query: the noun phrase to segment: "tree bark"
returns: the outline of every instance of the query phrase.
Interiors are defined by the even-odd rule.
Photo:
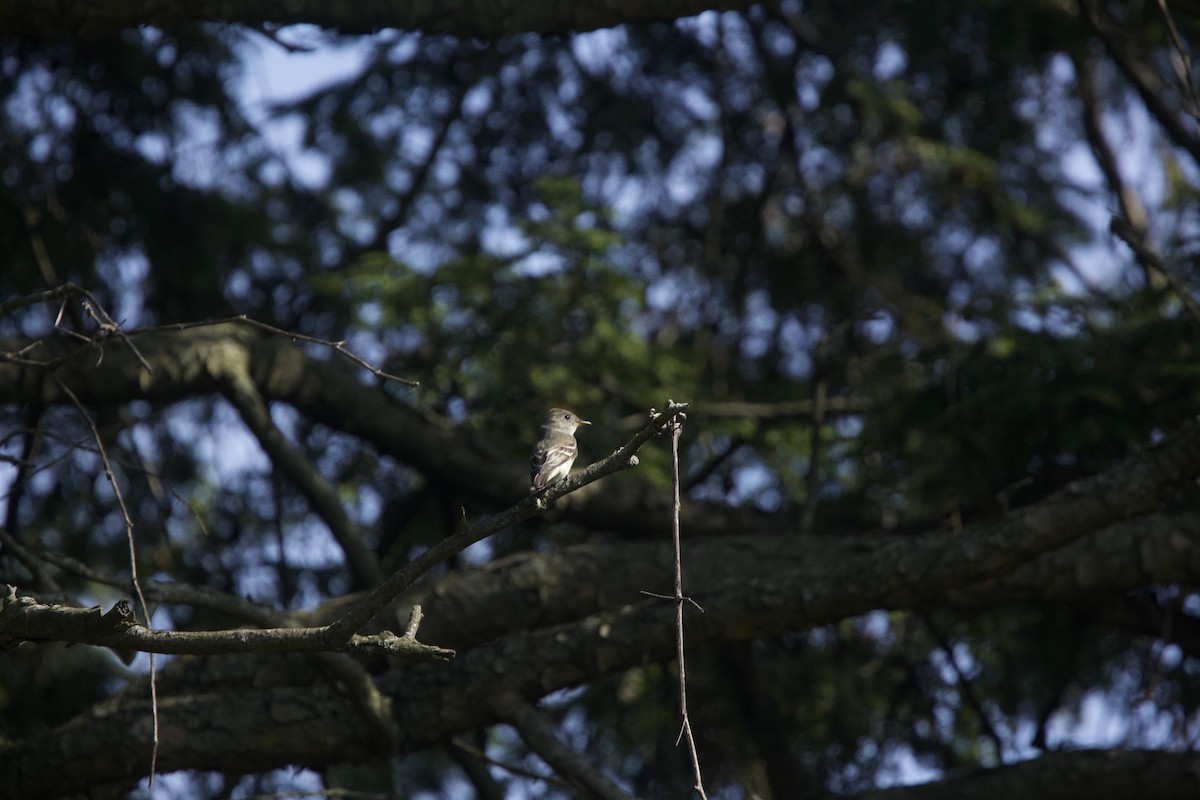
[[[151,0],[135,4],[113,0],[69,0],[54,4],[0,0],[0,30],[6,35],[88,38],[139,25],[167,26],[187,22],[218,22],[254,25],[310,23],[350,33],[369,33],[382,27],[488,38],[520,32],[554,33],[591,30],[626,23],[678,19],[712,9],[747,8],[752,4],[743,0],[625,0],[601,3],[497,3],[484,0],[457,0],[453,2],[366,0],[352,3],[303,0],[282,3],[277,0],[199,0],[183,3],[172,0]]]

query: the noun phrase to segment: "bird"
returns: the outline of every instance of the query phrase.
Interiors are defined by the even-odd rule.
[[[590,422],[567,410],[553,407],[547,413],[541,426],[539,441],[535,446],[530,458],[531,474],[530,494],[538,492],[552,484],[567,477],[578,454],[578,446],[573,434],[580,425],[592,425]]]

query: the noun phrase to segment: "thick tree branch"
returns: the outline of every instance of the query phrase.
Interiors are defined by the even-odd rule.
[[[415,603],[425,608],[424,638],[460,650],[521,630],[570,622],[638,599],[640,590],[650,587],[670,591],[672,559],[670,543],[585,543],[544,553],[519,553],[479,567],[462,569],[416,585],[399,596],[394,604],[400,617]],[[970,611],[1029,601],[1071,603],[1141,587],[1200,580],[1200,514],[1153,514],[1111,525],[1068,545],[1045,553],[1001,576],[990,580],[966,581],[930,604],[910,607]],[[849,574],[860,570],[865,558],[898,540],[895,533],[810,535],[792,534],[749,534],[691,540],[683,576],[687,585],[703,587],[710,596],[730,585],[757,579],[786,578],[790,595],[828,580],[829,564],[843,564]],[[322,624],[344,613],[358,598],[352,595],[331,601],[304,618],[311,624]],[[800,627],[817,625],[843,617],[810,617],[796,620]],[[842,587],[844,596],[851,600],[861,582]],[[904,535],[912,543],[938,534]],[[968,526],[960,536],[975,536],[979,529]],[[901,607],[889,597],[879,607]]]
[[[375,444],[382,452],[501,508],[528,493],[528,461],[502,457],[440,417],[402,405],[377,387],[364,386],[343,363],[317,360],[283,337],[259,330],[249,323],[233,321],[179,330],[155,330],[128,334],[155,371],[147,374],[121,342],[109,342],[99,366],[93,349],[64,339],[0,339],[0,403],[64,404],[70,402],[47,369],[59,370],[63,381],[86,405],[120,404],[136,399],[174,401],[222,390],[229,371],[246,362],[260,395],[267,401],[287,403],[316,422]],[[556,512],[597,529],[615,528],[628,537],[656,535],[671,524],[670,495],[652,487],[625,484],[587,486],[557,502]],[[732,509],[720,504],[684,500],[680,523],[693,535],[743,529],[784,528],[786,522],[752,510]],[[20,360],[6,359],[5,353],[21,352]]]
[[[1032,760],[925,784],[899,787],[852,796],[845,800],[998,800],[1015,797],[1035,797],[1039,800],[1080,800],[1095,798],[1110,800],[1183,800],[1200,796],[1200,753],[1108,750],[1085,750],[1048,753]]]
[[[19,0],[0,0],[0,29],[5,35],[90,37],[137,25],[167,26],[183,22],[272,23],[285,25],[308,23],[361,34],[387,27],[488,38],[517,32],[556,32],[587,30],[640,21],[665,20],[694,15],[709,9],[745,8],[752,4],[743,0],[630,0],[601,3],[494,3],[481,0],[455,0],[447,2],[384,0],[362,0],[356,3],[331,3],[318,0],[237,0],[197,0],[188,3],[149,0],[133,5],[115,0],[67,0],[57,3],[24,3]]]
[[[373,637],[357,634],[374,616],[429,569],[487,536],[538,514],[550,502],[603,477],[637,464],[636,451],[680,414],[688,405],[668,402],[668,407],[612,455],[555,484],[538,496],[528,496],[507,510],[479,521],[441,541],[379,583],[330,624],[319,627],[281,627],[227,631],[182,632],[152,630],[137,624],[122,603],[111,613],[100,615],[98,609],[84,610],[47,606],[13,594],[0,610],[0,642],[28,640],[67,641],[158,653],[205,654],[244,652],[320,652],[353,649],[379,648],[411,658],[444,658],[453,653],[417,643],[410,637],[398,637],[385,631]]]
[[[781,539],[765,532],[728,541],[697,542],[695,548],[727,545],[747,559],[695,558],[723,567],[698,597],[707,613],[695,617],[688,636],[697,644],[753,638],[824,624],[876,608],[975,607],[1031,597],[1062,599],[1100,594],[1144,577],[1194,579],[1200,569],[1194,516],[1145,515],[1200,473],[1200,426],[1193,423],[1157,446],[1102,474],[1073,484],[1035,504],[957,533],[936,532],[917,536],[795,537],[802,547],[789,557]],[[503,692],[528,700],[637,664],[669,657],[671,609],[653,601],[634,603],[637,589],[653,587],[668,561],[643,567],[625,542],[614,572],[633,572],[638,582],[625,596],[602,575],[600,590],[585,582],[563,582],[575,595],[596,595],[575,603],[560,618],[550,583],[534,573],[539,591],[518,601],[531,611],[509,615],[493,605],[486,617],[503,621],[505,630],[487,631],[488,643],[470,648],[451,664],[412,664],[378,678],[377,687],[392,701],[400,727],[394,752],[405,752],[496,721],[490,703]],[[341,392],[354,404],[379,402],[380,394],[349,380],[332,381],[328,366],[258,333],[233,326],[182,332],[187,338],[148,334],[134,339],[155,370],[148,374],[115,343],[98,369],[89,353],[85,365],[63,370],[63,382],[75,382],[91,402],[118,402],[114,387],[152,397],[217,386],[213,362],[229,356],[225,348],[249,348],[254,379],[265,397],[287,398],[298,407],[319,409]],[[236,721],[237,738],[191,759],[174,755],[162,765],[274,766],[299,760],[315,765],[354,758],[357,740],[302,741],[298,750],[245,753],[240,743],[274,735],[272,714],[254,704],[229,706],[250,676],[237,674],[228,660],[179,660],[164,671],[167,715],[182,707],[192,714]],[[80,763],[103,770],[81,781],[129,779],[142,769],[144,704],[132,691],[61,728],[0,751],[0,783],[33,789],[38,760],[67,746],[82,746]],[[0,399],[22,393],[51,402],[63,402],[57,382],[29,364],[0,364]],[[309,674],[288,668],[285,686],[262,690],[296,702],[299,721],[313,708],[328,713]],[[458,600],[443,593],[430,605],[427,630],[467,624],[450,618]],[[84,731],[107,749],[107,761],[90,755],[75,737]],[[599,475],[595,464],[555,489],[564,493]],[[104,730],[115,715],[131,734],[117,743]],[[513,480],[521,505],[536,503],[524,494],[524,469]],[[192,696],[217,690],[208,706],[189,706]],[[447,428],[436,431],[463,448],[472,446]],[[24,359],[46,357],[40,346],[25,352]],[[342,604],[332,616],[353,621]],[[422,457],[435,462],[449,457],[437,451]],[[176,721],[165,716],[164,740]],[[268,657],[243,660],[249,670]],[[411,413],[385,399],[384,408]],[[359,615],[374,606],[356,601]],[[1078,548],[1070,559],[1055,561],[1061,554]]]
[[[669,632],[674,609],[655,601],[621,607],[637,598],[637,585],[625,589],[600,553],[623,554],[625,565],[639,565],[632,580],[640,583],[652,572],[669,581],[671,560],[622,546],[584,546],[522,562],[482,568],[495,574],[467,576],[482,585],[504,582],[512,598],[498,590],[490,596],[490,617],[501,618],[535,600],[528,617],[515,613],[503,634],[486,629],[452,639],[487,638],[491,643],[471,648],[450,664],[412,664],[378,679],[379,688],[391,699],[401,728],[396,752],[406,752],[497,721],[491,709],[495,698],[504,694],[529,699],[637,664],[671,657],[675,645]],[[271,697],[297,705],[290,723],[301,740],[286,756],[269,748],[249,754],[231,739],[223,750],[208,739],[169,742],[163,753],[163,770],[194,766],[202,751],[205,764],[268,767],[307,758],[310,765],[370,757],[356,744],[359,731],[328,726],[330,740],[317,743],[305,739],[308,724],[320,726],[320,714],[335,713],[301,660],[281,669],[273,660],[215,659],[175,661],[165,669],[164,737],[181,724],[203,726],[203,718],[237,721],[237,743],[276,735],[275,720],[259,708]],[[820,544],[821,537],[748,537],[694,543],[694,564],[720,564],[732,572],[716,579],[702,599],[707,613],[693,618],[690,636],[694,643],[747,639],[828,623],[861,609],[859,583],[843,584],[841,601],[810,608],[802,600],[807,587],[829,579],[838,585],[877,549],[868,537],[849,545]],[[976,609],[1039,597],[1068,602],[1147,582],[1200,579],[1200,514],[1172,517],[1161,515],[1118,523],[1095,535],[1037,559],[1001,579],[981,582],[965,577],[961,586],[939,598],[925,598],[931,606]],[[38,764],[69,747],[81,747],[81,770],[116,716],[134,735],[111,744],[104,770],[78,780],[114,780],[134,776],[142,765],[134,756],[144,748],[142,720],[147,708],[135,685],[104,707],[56,730],[0,750],[0,784],[29,789],[20,796],[35,796]],[[461,608],[453,594],[462,584],[451,574],[426,587],[432,598],[426,629],[462,630],[469,622],[446,617]],[[535,613],[552,616],[557,602],[573,595],[594,598],[620,610],[597,613],[580,620],[539,629]],[[905,608],[913,593],[903,590],[880,600],[877,608]],[[239,687],[257,685],[262,698],[246,706]],[[950,549],[979,532],[969,528],[954,539],[939,539]],[[830,564],[849,556],[845,569],[829,578]],[[746,575],[762,569],[763,592]],[[60,790],[72,786],[59,764]],[[589,562],[589,569],[569,572],[574,561]]]

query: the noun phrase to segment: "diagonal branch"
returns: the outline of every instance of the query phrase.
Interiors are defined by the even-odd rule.
[[[1110,223],[1110,231],[1121,239],[1134,253],[1148,275],[1152,276],[1156,274],[1162,275],[1175,293],[1182,301],[1194,321],[1200,322],[1200,305],[1187,285],[1173,270],[1169,269],[1159,252],[1124,218],[1114,216]]]
[[[556,499],[609,475],[637,465],[636,451],[647,441],[662,430],[689,406],[686,402],[677,404],[668,402],[666,411],[655,418],[628,442],[609,456],[588,466],[578,474],[557,482],[539,496],[528,496],[507,510],[466,527],[430,548],[375,588],[359,604],[329,626],[334,631],[347,635],[359,629],[418,578],[430,569],[478,541],[539,513]]]
[[[1175,64],[1179,79],[1187,96],[1191,103],[1191,108],[1188,112],[1194,117],[1200,117],[1200,92],[1198,92],[1193,74],[1193,60],[1189,49],[1184,43],[1167,4],[1166,0],[1157,0],[1159,8],[1163,16],[1170,38],[1178,59]]]
[[[953,672],[959,688],[967,705],[975,713],[984,737],[991,742],[995,750],[997,763],[1005,763],[1005,751],[1004,744],[992,723],[988,714],[977,694],[972,683],[960,665],[953,645],[935,624],[932,618],[927,612],[918,613],[918,618],[934,640]]]
[[[0,611],[0,641],[43,640],[75,642],[156,653],[208,655],[227,653],[321,652],[378,648],[414,659],[450,657],[454,652],[416,642],[412,636],[397,636],[387,631],[370,636],[356,633],[427,570],[483,538],[542,512],[547,503],[616,472],[638,465],[637,450],[688,406],[669,402],[666,410],[610,456],[557,483],[539,497],[528,496],[504,512],[476,522],[444,540],[383,581],[334,622],[320,627],[283,627],[195,632],[148,630],[129,615],[123,600],[106,615],[95,609],[73,609],[44,605],[28,597],[18,598],[14,589]]]
[[[1094,64],[1077,62],[1077,72],[1079,76],[1079,92],[1083,107],[1083,117],[1085,133],[1094,156],[1120,206],[1121,216],[1114,215],[1110,223],[1110,230],[1130,247],[1141,266],[1148,286],[1156,285],[1159,276],[1165,279],[1182,301],[1195,321],[1200,322],[1200,305],[1184,282],[1168,267],[1158,249],[1150,240],[1149,222],[1145,206],[1137,190],[1122,179],[1116,153],[1108,141],[1102,129],[1100,108],[1094,85]]]
[[[634,796],[627,793],[609,778],[593,766],[585,757],[562,742],[551,724],[539,710],[523,702],[514,702],[503,710],[504,717],[514,726],[524,742],[564,779],[598,800],[638,800]]]
[[[383,572],[378,560],[366,545],[362,533],[346,512],[336,494],[311,463],[287,439],[272,421],[268,407],[246,368],[240,364],[230,370],[224,393],[280,472],[304,494],[313,510],[326,524],[346,556],[347,565],[359,589],[376,585],[383,579]]]
[[[1200,140],[1194,131],[1188,130],[1174,110],[1169,107],[1163,96],[1165,87],[1158,73],[1140,59],[1127,35],[1101,9],[1097,0],[1077,0],[1083,17],[1138,93],[1147,109],[1163,128],[1176,145],[1187,151],[1196,162],[1200,165]]]

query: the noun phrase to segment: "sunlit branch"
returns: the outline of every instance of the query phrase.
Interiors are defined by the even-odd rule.
[[[329,348],[353,363],[366,370],[379,379],[403,384],[410,387],[420,386],[419,382],[386,372],[345,347],[345,341],[335,341],[307,335],[283,329],[254,319],[244,315],[187,323],[182,323],[159,326],[150,328],[131,330],[131,334],[139,334],[157,331],[178,331],[234,323],[241,323],[288,339],[293,342],[305,342]]]
[[[9,595],[0,604],[0,646],[26,641],[59,641],[154,653],[185,655],[212,655],[234,653],[309,653],[351,650],[379,650],[414,660],[445,660],[453,655],[453,651],[416,642],[413,638],[385,631],[371,635],[352,635],[347,640],[332,636],[328,628],[255,628],[194,632],[151,629],[141,624],[123,599],[107,612],[95,608],[85,609],[43,604],[30,597],[17,595],[15,587],[8,587]]]

